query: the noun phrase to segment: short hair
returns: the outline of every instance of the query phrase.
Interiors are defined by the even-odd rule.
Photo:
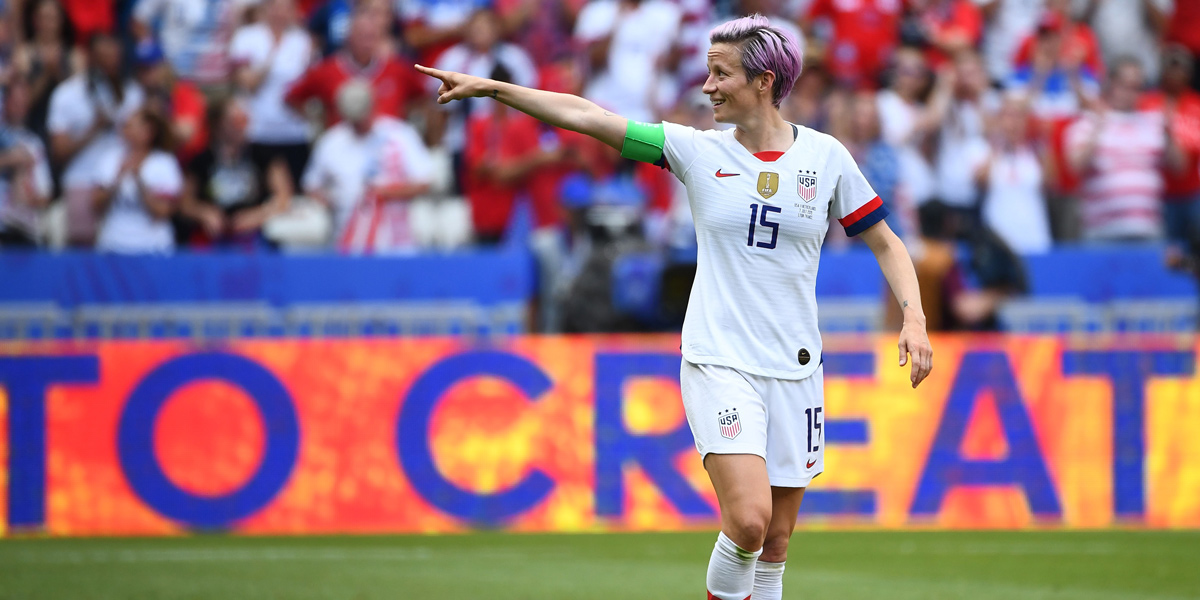
[[[767,71],[774,73],[775,79],[772,89],[772,103],[777,108],[791,91],[803,68],[803,57],[795,39],[783,30],[771,26],[767,18],[757,13],[749,16],[729,21],[714,28],[710,33],[710,44],[724,43],[738,46],[741,53],[741,63],[747,79],[751,80]]]
[[[1137,69],[1142,78],[1145,78],[1146,72],[1142,62],[1135,56],[1128,54],[1124,54],[1117,57],[1110,66],[1108,75],[1110,80],[1116,79],[1123,70],[1131,68]]]

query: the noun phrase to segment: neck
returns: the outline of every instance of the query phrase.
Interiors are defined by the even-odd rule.
[[[735,138],[752,153],[767,151],[786,151],[791,145],[793,141],[793,135],[790,125],[783,119],[778,110],[772,108],[768,110],[759,110],[736,125]]]
[[[372,61],[373,56],[369,54],[361,59],[352,52],[348,52],[347,54],[351,62],[358,67],[361,68],[367,67]]]

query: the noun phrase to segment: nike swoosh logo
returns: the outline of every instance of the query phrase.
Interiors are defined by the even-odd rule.
[[[716,177],[721,178],[725,177],[740,176],[740,174],[734,173],[722,173],[720,169],[717,169],[719,170],[715,173]]]
[[[808,462],[807,463],[806,468],[811,469],[815,465],[817,461],[815,459]]]

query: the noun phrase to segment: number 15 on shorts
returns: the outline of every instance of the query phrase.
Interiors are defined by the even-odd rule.
[[[808,430],[808,452],[816,452],[822,439],[822,429],[823,421],[821,407],[805,409],[805,413],[807,418]],[[817,444],[814,446],[814,437]]]

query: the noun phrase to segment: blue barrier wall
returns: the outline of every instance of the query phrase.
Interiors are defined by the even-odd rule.
[[[89,254],[0,254],[0,302],[54,302],[66,309],[83,304],[233,301],[265,301],[278,306],[294,303],[376,302],[401,300],[422,301],[445,299],[471,300],[483,305],[525,300],[534,295],[534,261],[526,251],[508,250],[500,252],[471,252],[403,257],[350,257],[329,255],[221,254],[184,254],[168,257],[137,257]]]
[[[512,248],[496,252],[466,252],[405,257],[350,257],[334,255],[220,254],[183,254],[170,257],[136,257],[88,254],[0,253],[0,302],[53,302],[64,308],[87,304],[159,302],[264,301],[273,304],[407,301],[467,300],[486,305],[530,299],[535,291],[535,265],[529,252]],[[1091,302],[1125,299],[1196,297],[1197,289],[1194,279],[1163,267],[1163,248],[1157,246],[1069,247],[1026,259],[1033,296],[1075,296]],[[885,285],[873,256],[865,248],[823,254],[817,285],[817,295],[828,297],[878,296]]]

